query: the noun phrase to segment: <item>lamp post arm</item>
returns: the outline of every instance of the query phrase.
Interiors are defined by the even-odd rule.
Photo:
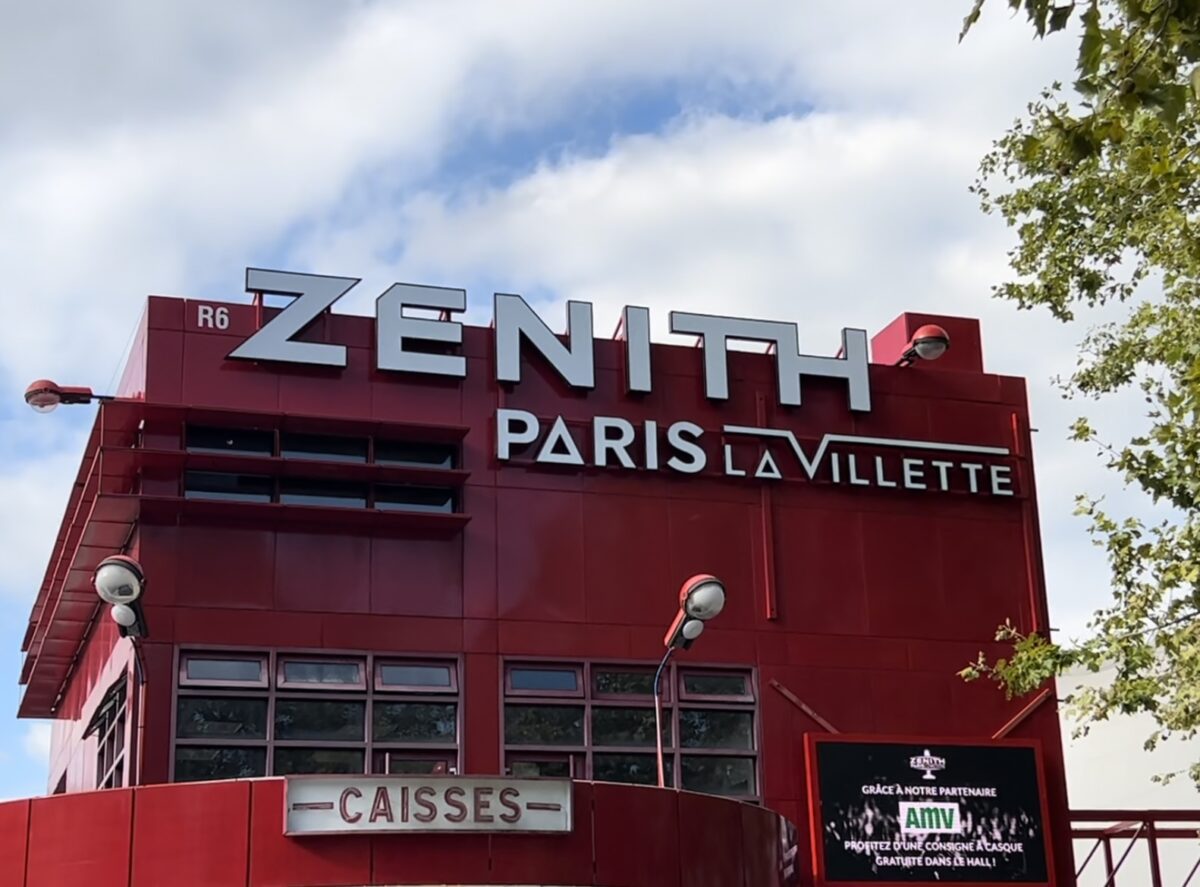
[[[655,711],[655,728],[656,750],[658,784],[660,788],[665,787],[664,755],[661,724],[662,713],[661,698],[661,677],[675,649],[674,647],[668,647],[657,668],[654,679],[653,688]]]

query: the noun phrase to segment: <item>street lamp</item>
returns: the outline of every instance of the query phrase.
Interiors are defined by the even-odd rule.
[[[950,343],[949,335],[944,328],[933,324],[926,324],[916,330],[896,365],[904,367],[910,366],[918,360],[934,361],[942,357],[949,347]]]
[[[95,401],[106,401],[115,399],[112,395],[97,395],[88,387],[78,386],[74,387],[60,386],[51,380],[41,379],[35,381],[28,386],[24,396],[26,403],[37,412],[44,413],[51,412],[61,404],[86,404]]]
[[[724,584],[714,576],[707,574],[696,574],[682,584],[679,594],[680,609],[664,637],[665,652],[656,671],[653,686],[655,709],[655,728],[658,786],[665,787],[665,774],[661,722],[661,676],[670,658],[676,649],[688,649],[703,632],[705,624],[720,613],[724,606],[726,597]]]

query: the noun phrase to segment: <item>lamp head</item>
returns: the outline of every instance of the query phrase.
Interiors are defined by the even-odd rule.
[[[124,555],[115,555],[104,559],[97,568],[93,580],[95,590],[101,599],[113,605],[131,605],[140,598],[145,589],[145,576],[139,563],[132,558]],[[120,620],[114,612],[114,618],[121,624]]]
[[[725,602],[725,588],[720,580],[709,574],[697,574],[686,581],[680,589],[680,606],[684,613],[693,619],[705,622],[717,616],[723,609]]]
[[[939,359],[948,350],[950,343],[948,334],[943,327],[932,324],[927,324],[918,328],[913,335],[909,351],[918,358],[931,361]]]
[[[46,413],[54,410],[62,401],[62,392],[58,385],[51,380],[41,379],[35,381],[28,386],[24,395],[26,403],[37,412]]]

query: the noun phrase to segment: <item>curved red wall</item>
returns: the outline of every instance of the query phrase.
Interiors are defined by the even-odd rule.
[[[710,796],[653,788],[578,782],[574,786],[574,830],[568,835],[477,834],[284,837],[282,778],[157,786],[53,796],[0,804],[0,883],[8,887],[262,887],[274,885],[542,884],[615,887],[783,887],[785,820],[764,808]]]

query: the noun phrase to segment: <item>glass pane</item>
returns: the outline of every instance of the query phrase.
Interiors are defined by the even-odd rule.
[[[609,670],[593,670],[594,692],[601,694],[611,694],[653,696],[653,674],[648,672]]]
[[[258,683],[262,681],[262,659],[223,659],[187,657],[185,671],[187,679],[195,681],[234,681]]]
[[[280,450],[283,457],[318,460],[367,462],[367,443],[366,439],[313,435],[284,432],[281,436]]]
[[[382,510],[402,510],[423,512],[450,513],[455,512],[455,493],[451,489],[403,485],[377,485],[375,492],[375,508]]]
[[[275,710],[275,738],[286,740],[364,740],[365,702],[326,700],[300,700],[277,698]]]
[[[181,696],[177,702],[177,737],[182,738],[200,738],[215,737],[245,739],[266,739],[267,699],[216,698]]]
[[[388,773],[395,774],[434,775],[446,774],[450,771],[446,759],[410,758],[400,757],[394,754],[388,757]]]
[[[646,785],[657,785],[657,764],[655,755],[596,753],[593,757],[593,778],[598,781],[616,782]],[[668,757],[664,760],[665,786],[673,786],[673,759]]]
[[[271,502],[273,497],[273,482],[271,478],[253,475],[244,475],[194,471],[186,471],[185,476],[185,498],[204,500],[221,500],[263,502]]]
[[[654,746],[654,710],[650,708],[633,708],[593,707],[592,712],[592,744],[598,746]],[[665,745],[670,745],[670,733],[669,712],[665,712],[663,726],[663,740]]]
[[[283,479],[280,483],[280,502],[286,504],[366,508],[366,485],[333,481]]]
[[[373,740],[377,742],[411,742],[454,743],[456,739],[457,721],[457,705],[453,703],[376,702],[374,706]]]
[[[682,757],[682,789],[722,795],[747,796],[756,794],[754,758],[715,756],[686,756]]]
[[[186,449],[195,452],[220,452],[236,453],[240,455],[254,455],[269,456],[273,454],[274,444],[274,433],[269,431],[193,426],[188,426],[186,430]]]
[[[266,748],[223,748],[178,746],[175,755],[175,782],[258,777],[265,776]]]
[[[380,684],[387,686],[448,688],[452,686],[450,667],[438,665],[419,665],[381,664],[380,669]]]
[[[577,706],[506,705],[505,710],[505,743],[516,745],[583,745],[583,707]]]
[[[683,673],[683,684],[685,692],[689,694],[717,696],[736,696],[743,697],[749,695],[746,675],[727,674]]]
[[[362,750],[341,749],[324,749],[286,748],[276,747],[274,761],[274,775],[336,773],[344,774],[364,772],[363,763],[364,758]]]
[[[319,684],[345,684],[358,685],[362,683],[361,672],[362,666],[358,663],[349,663],[290,660],[283,663],[283,679],[288,682]]]
[[[685,709],[680,711],[679,716],[681,746],[685,748],[718,748],[753,749],[753,713],[746,711],[733,711]]]
[[[511,775],[520,778],[535,778],[539,777],[556,778],[570,778],[570,766],[568,761],[550,760],[546,761],[528,760],[518,760],[510,762]]]
[[[454,467],[457,447],[452,445],[375,440],[375,461],[379,463],[450,469]]]
[[[515,690],[573,692],[578,690],[578,672],[574,669],[520,667],[510,669],[511,686]]]

